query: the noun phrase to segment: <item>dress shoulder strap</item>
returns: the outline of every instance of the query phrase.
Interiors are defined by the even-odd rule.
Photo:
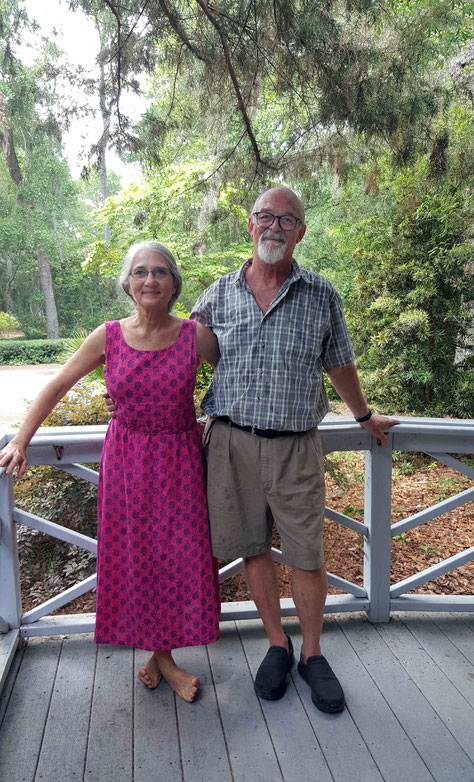
[[[197,322],[188,319],[184,319],[183,321],[180,338],[184,341],[190,353],[192,364],[196,369],[199,364],[199,361],[196,342],[196,336]]]
[[[105,339],[105,352],[106,360],[113,355],[118,353],[121,339],[121,330],[120,323],[117,319],[116,321],[109,321],[105,323],[105,328],[106,332]]]

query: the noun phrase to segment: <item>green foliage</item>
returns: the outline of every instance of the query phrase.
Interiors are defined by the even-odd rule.
[[[76,329],[70,337],[64,339],[64,349],[59,358],[59,363],[66,363],[77,351],[81,346],[88,335],[88,332],[82,329]],[[87,375],[83,380],[86,382],[97,382],[105,386],[104,371],[104,364]]]
[[[105,278],[117,279],[127,250],[135,242],[154,239],[166,245],[175,255],[183,275],[183,290],[181,298],[186,308],[190,308],[201,291],[219,277],[240,265],[249,254],[245,213],[238,203],[238,192],[227,186],[215,193],[206,202],[206,187],[195,187],[203,173],[210,168],[210,161],[205,157],[201,160],[184,161],[178,165],[171,164],[157,176],[153,175],[141,186],[132,185],[116,196],[108,199],[103,207],[94,212],[96,229],[100,230],[107,224],[111,234],[109,243],[99,239],[89,244],[83,267],[87,273],[94,272]]]
[[[378,254],[371,251],[359,254],[359,267],[351,300],[349,319],[355,346],[368,389],[374,398],[385,407],[424,414],[453,415],[472,417],[474,413],[473,395],[467,388],[474,378],[472,365],[468,361],[456,363],[456,350],[464,344],[470,321],[468,304],[474,297],[473,278],[468,266],[470,247],[462,241],[469,207],[466,199],[447,187],[434,190],[427,181],[424,189],[418,186],[415,200],[413,175],[399,176],[395,186],[400,199],[389,220],[364,226],[366,241],[383,233],[384,250]]]
[[[110,421],[102,395],[105,391],[103,384],[97,381],[93,382],[88,382],[81,380],[71,389],[55,407],[43,424],[43,426],[73,426],[106,424]]]
[[[52,363],[58,363],[61,354],[65,348],[65,343],[64,339],[48,340],[39,339],[35,340],[13,339],[7,340],[0,340],[0,365],[28,365]]]
[[[4,312],[0,312],[0,338],[7,332],[19,329],[20,325],[15,317],[9,314]]]

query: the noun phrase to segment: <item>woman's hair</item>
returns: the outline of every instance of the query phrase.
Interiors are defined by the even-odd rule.
[[[176,289],[168,304],[168,311],[171,311],[182,290],[182,277],[177,265],[174,257],[169,249],[160,243],[153,241],[145,241],[132,245],[127,252],[123,264],[122,270],[119,279],[119,283],[127,295],[131,297],[129,283],[129,278],[133,261],[137,253],[144,249],[159,253],[165,260],[169,270],[173,278]]]

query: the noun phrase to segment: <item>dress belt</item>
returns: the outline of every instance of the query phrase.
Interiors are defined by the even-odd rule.
[[[284,431],[269,429],[260,429],[254,426],[242,425],[235,423],[227,416],[220,416],[215,419],[226,423],[230,426],[255,435],[260,437],[273,438],[284,436],[304,434],[305,432],[285,430]]]

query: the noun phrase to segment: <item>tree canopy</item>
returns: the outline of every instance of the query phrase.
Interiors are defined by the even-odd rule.
[[[23,32],[39,32],[20,0],[0,0],[0,135],[3,153],[0,168],[0,310],[16,317],[29,336],[68,334],[76,327],[88,328],[128,311],[114,284],[126,249],[132,242],[154,238],[168,245],[176,255],[184,276],[183,303],[187,311],[203,288],[250,256],[251,246],[246,227],[247,213],[261,189],[278,183],[293,187],[304,200],[309,228],[297,251],[302,264],[332,280],[343,295],[366,388],[373,400],[393,409],[442,412],[447,399],[453,415],[474,415],[467,385],[471,382],[472,326],[472,135],[473,95],[472,4],[458,0],[300,0],[296,2],[156,0],[137,4],[127,0],[69,0],[61,5],[71,15],[83,13],[100,40],[96,67],[70,63],[52,33],[44,36],[33,66],[22,61]],[[73,180],[64,153],[64,134],[73,123],[97,116],[100,128],[89,137],[89,153],[80,180]],[[139,163],[143,176],[124,188],[108,164],[113,148],[125,162]],[[129,110],[126,97],[139,93],[143,108],[139,117]]]

